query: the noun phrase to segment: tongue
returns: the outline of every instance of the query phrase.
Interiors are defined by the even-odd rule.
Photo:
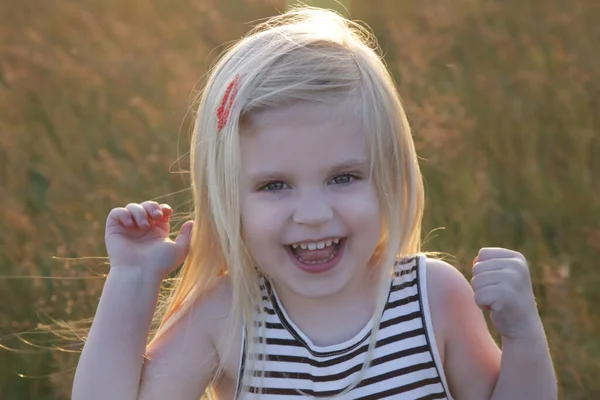
[[[322,261],[332,256],[336,248],[336,245],[332,245],[321,249],[314,250],[302,249],[299,247],[292,250],[296,255],[304,261]]]

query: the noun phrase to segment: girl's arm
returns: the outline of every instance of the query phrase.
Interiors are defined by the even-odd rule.
[[[139,400],[198,400],[209,384],[215,380],[221,354],[217,353],[217,341],[221,338],[225,338],[227,343],[231,343],[230,337],[232,333],[227,324],[231,304],[232,292],[228,277],[224,276],[218,279],[207,292],[203,294],[169,330],[152,343],[147,352],[148,359],[145,361],[140,383]],[[239,350],[239,343],[235,343],[234,348]]]
[[[450,392],[455,400],[489,400],[492,394],[500,372],[501,353],[489,332],[483,314],[473,300],[473,291],[463,275],[456,269],[442,260],[427,259],[427,292],[434,329],[442,352],[445,373],[450,387]]]
[[[76,371],[72,399],[99,400],[162,400],[170,398],[180,400],[198,400],[213,377],[218,358],[213,345],[214,332],[220,324],[215,321],[222,321],[229,303],[226,285],[215,285],[217,289],[207,295],[148,349],[148,359],[144,359],[151,320],[155,308],[160,281],[149,277],[139,268],[112,268],[106,282],[96,316]]]
[[[539,329],[531,330],[532,334],[522,339],[511,338],[503,334],[502,353],[492,339],[483,316],[474,299],[474,291],[460,272],[444,262],[433,260],[428,260],[428,282],[434,327],[444,339],[444,368],[453,397],[457,400],[517,400],[521,399],[552,400],[557,399],[557,385],[553,367],[543,329],[538,317],[537,323],[532,325]],[[502,321],[494,321],[502,326]],[[482,297],[476,297],[480,302]]]
[[[97,312],[77,367],[72,393],[72,400],[106,400],[166,399],[170,395],[177,399],[198,399],[211,378],[216,358],[214,354],[210,332],[210,307],[191,307],[197,322],[192,327],[184,323],[190,318],[182,318],[172,329],[154,342],[154,349],[160,349],[150,362],[145,360],[146,345],[162,279],[183,262],[187,254],[193,226],[191,221],[184,223],[174,241],[170,239],[170,217],[173,211],[169,205],[148,201],[140,204],[130,203],[125,207],[115,208],[109,213],[106,224],[105,240],[111,268],[105,283]],[[175,358],[180,362],[167,365],[162,361]],[[189,333],[193,341],[179,341]],[[143,379],[147,375],[152,379]],[[144,390],[151,386],[151,391]]]
[[[97,311],[76,370],[72,394],[72,400],[92,400],[96,399],[133,400],[137,399],[144,354],[151,322],[157,301],[160,284],[160,279],[138,267],[111,268],[107,277]]]
[[[543,328],[540,326],[539,334],[523,339],[502,338],[502,358],[500,375],[492,396],[490,400],[517,399],[531,399],[550,400],[557,399],[557,386],[553,366]]]

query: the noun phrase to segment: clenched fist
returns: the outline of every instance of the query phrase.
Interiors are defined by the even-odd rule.
[[[527,261],[523,255],[515,251],[501,248],[482,248],[474,260],[471,284],[474,291],[475,302],[480,308],[491,311],[490,318],[497,331],[504,337],[514,339],[527,339],[540,334],[541,324],[533,291],[530,273]]]

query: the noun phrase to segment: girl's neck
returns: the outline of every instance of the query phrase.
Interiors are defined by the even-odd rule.
[[[313,343],[318,346],[327,346],[342,343],[352,338],[363,329],[373,316],[378,298],[376,293],[377,287],[376,278],[365,276],[352,280],[350,284],[334,295],[326,297],[311,298],[302,296],[282,288],[276,287],[277,295],[288,316]]]

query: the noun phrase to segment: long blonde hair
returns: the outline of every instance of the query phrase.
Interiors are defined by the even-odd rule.
[[[164,299],[155,316],[160,322],[154,341],[175,324],[192,304],[223,274],[228,274],[233,292],[231,322],[244,320],[246,337],[251,338],[258,333],[253,324],[256,313],[262,314],[260,290],[255,267],[242,239],[239,184],[240,162],[239,138],[243,116],[299,101],[322,103],[339,103],[351,97],[358,99],[371,151],[372,173],[382,211],[383,231],[376,256],[384,272],[378,275],[378,283],[383,289],[396,258],[420,252],[421,224],[424,199],[422,179],[407,119],[394,83],[383,62],[375,40],[369,31],[331,11],[307,7],[294,9],[261,23],[239,42],[229,48],[212,69],[200,98],[191,145],[191,167],[195,225],[188,257],[175,279],[175,284]],[[219,129],[218,110],[234,78],[237,82],[235,98],[231,104],[228,121]],[[254,340],[247,340],[245,353],[246,357],[257,350]],[[377,305],[377,316],[384,309],[383,295]],[[371,339],[370,355],[375,342],[376,330]],[[246,368],[241,381],[245,382],[250,368]],[[231,343],[231,347],[239,348],[239,344]]]

